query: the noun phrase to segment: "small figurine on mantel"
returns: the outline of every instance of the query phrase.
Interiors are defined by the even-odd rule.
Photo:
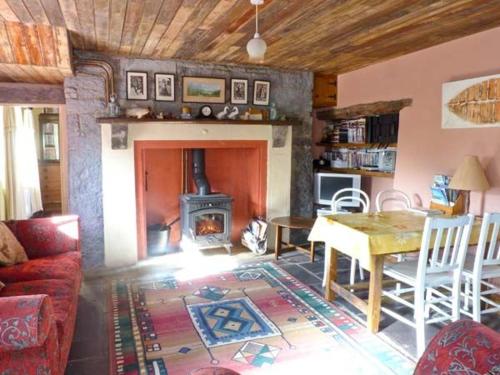
[[[183,106],[181,116],[180,114],[181,119],[188,120],[192,119],[191,108],[188,106]]]
[[[129,117],[134,117],[138,119],[141,119],[146,116],[150,113],[150,108],[146,108],[135,107],[131,108],[126,109],[126,116]]]
[[[119,117],[121,113],[121,109],[118,103],[117,99],[117,95],[114,93],[110,95],[108,106],[108,116],[111,117]]]
[[[270,118],[268,118],[272,121],[274,121],[278,120],[278,113],[276,108],[276,104],[274,102],[271,104],[270,113]]]
[[[228,114],[229,114],[230,110],[229,106],[225,106],[223,110],[224,111],[218,112],[216,116],[218,120],[222,120],[225,119]]]
[[[229,114],[227,115],[228,119],[232,120],[236,120],[237,119],[239,114],[239,110],[238,107],[233,107],[233,108]]]

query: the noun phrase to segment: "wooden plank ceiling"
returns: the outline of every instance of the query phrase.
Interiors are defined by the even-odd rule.
[[[260,11],[261,34],[268,44],[265,65],[290,69],[304,69],[329,73],[343,73],[394,57],[481,31],[500,25],[500,8],[498,0],[483,1],[470,0],[266,0]],[[254,9],[247,0],[0,0],[0,20],[58,26],[69,29],[72,45],[77,49],[106,52],[119,55],[158,58],[175,58],[199,61],[234,63],[248,63],[245,46],[254,33]]]
[[[62,83],[65,77],[72,74],[70,45],[67,30],[63,27],[55,27],[43,24],[25,24],[18,22],[0,21],[0,82],[24,82],[47,83]]]

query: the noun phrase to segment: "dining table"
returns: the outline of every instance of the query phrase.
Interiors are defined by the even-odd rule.
[[[391,255],[404,254],[419,251],[426,217],[425,213],[409,210],[366,213],[338,214],[318,217],[315,221],[309,236],[308,241],[325,242],[325,262],[327,262],[326,274],[325,299],[332,302],[337,294],[365,314],[367,318],[367,328],[374,333],[378,332],[380,320],[382,296],[384,260]],[[358,260],[362,268],[370,272],[369,281],[348,285],[342,285],[337,282],[337,264],[338,252]],[[471,233],[470,240],[471,245],[477,244],[481,224],[480,219],[475,219]],[[368,300],[363,299],[354,293],[364,287],[368,289]]]

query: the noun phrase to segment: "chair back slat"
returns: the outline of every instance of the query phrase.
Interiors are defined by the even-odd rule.
[[[462,236],[464,235],[464,227],[461,227],[457,228],[457,233],[455,239],[454,250],[453,248],[451,263],[455,263],[459,254]],[[464,257],[466,256],[466,252],[468,247],[468,240],[467,239],[467,243],[464,245],[465,247],[464,253],[465,251]],[[472,227],[473,221],[472,222],[469,231],[471,231]],[[470,233],[468,235],[470,238]]]
[[[401,205],[406,209],[411,207],[411,202],[409,197],[403,192],[399,190],[393,189],[384,190],[379,192],[376,197],[375,202],[376,207],[376,211],[379,212],[383,211],[383,207],[385,203],[390,202],[397,202]]]
[[[368,207],[365,201],[362,199],[358,197],[342,197],[340,198],[339,198],[333,203],[332,208],[333,213],[339,213],[339,209],[341,208],[342,204],[342,202],[347,201],[356,201],[360,203],[362,207],[362,212],[364,213],[368,213]]]
[[[333,195],[331,203],[331,209],[334,213],[338,213],[342,202],[349,201],[356,201],[361,203],[363,213],[368,213],[370,209],[370,199],[368,195],[363,191],[359,189],[353,188],[345,188],[338,191]],[[355,196],[352,194],[359,194],[359,196]]]
[[[422,288],[425,284],[425,276],[431,274],[447,272],[461,271],[465,258],[466,252],[470,237],[474,216],[469,214],[463,216],[451,218],[435,217],[428,217],[425,222],[424,229],[418,263],[417,276],[417,284]],[[443,249],[441,249],[443,241],[443,235],[446,230],[446,237]],[[429,260],[429,252],[432,248],[432,253]]]
[[[447,232],[446,240],[442,255],[441,266],[444,266],[447,261],[448,261],[450,250],[452,244],[453,242],[455,247],[456,242],[453,241],[454,238],[455,228],[449,228]],[[456,239],[459,236],[455,236]]]
[[[443,232],[443,228],[438,228],[436,232],[436,235],[433,248],[432,255],[430,263],[430,267],[434,267],[437,263],[439,258],[441,245],[442,238]]]
[[[497,246],[500,223],[497,222],[493,224],[493,228],[491,237],[490,238],[490,242],[487,254],[486,259],[494,259],[498,257],[499,256],[498,252],[499,254],[498,248],[499,250],[500,246]],[[494,253],[496,252],[497,254]]]
[[[480,279],[483,266],[500,266],[500,245],[499,241],[500,227],[500,213],[485,213],[483,219],[482,225],[475,257],[473,270],[473,274],[476,279]]]

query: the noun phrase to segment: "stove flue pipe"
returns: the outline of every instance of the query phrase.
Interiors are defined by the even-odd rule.
[[[205,172],[205,149],[193,149],[192,152],[193,179],[196,185],[197,189],[197,195],[207,195],[211,193],[210,185],[207,179]]]

